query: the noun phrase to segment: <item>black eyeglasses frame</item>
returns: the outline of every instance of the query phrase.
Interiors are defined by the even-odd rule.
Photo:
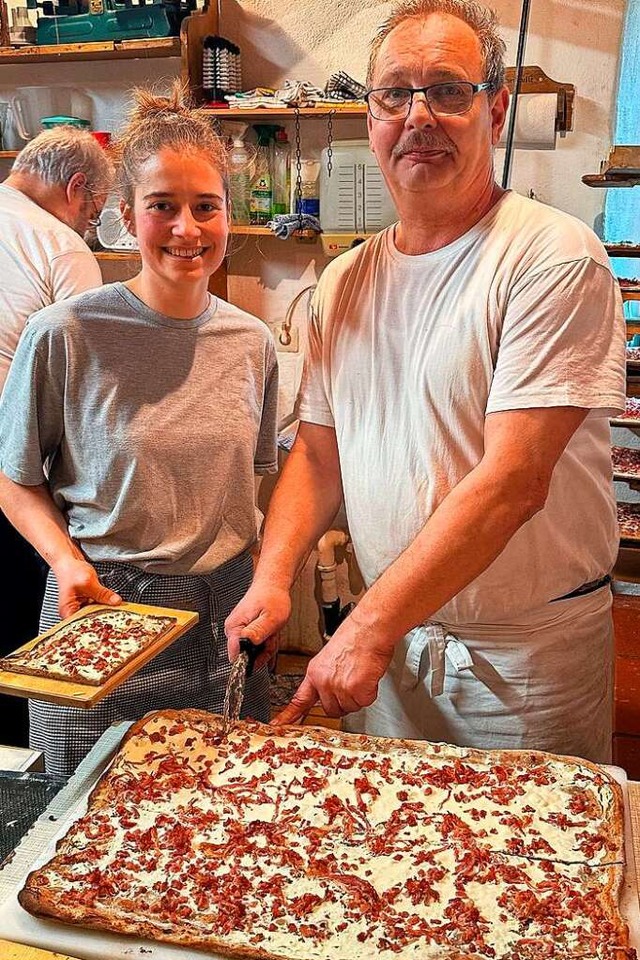
[[[453,81],[443,81],[423,87],[405,87],[397,86],[373,88],[366,91],[364,98],[367,104],[368,111],[372,118],[381,122],[396,122],[400,120],[406,120],[411,111],[414,95],[421,92],[424,96],[427,106],[432,115],[436,117],[461,116],[467,113],[472,108],[473,100],[477,94],[483,91],[492,89],[492,84],[486,81],[481,83],[474,83],[470,81],[457,80]],[[464,110],[458,113],[443,113],[434,111],[430,102],[429,91],[438,87],[447,86],[453,83],[471,88],[472,94],[469,106]],[[410,95],[406,108],[406,113],[391,117],[378,117],[372,110],[369,98],[380,90],[403,90]]]

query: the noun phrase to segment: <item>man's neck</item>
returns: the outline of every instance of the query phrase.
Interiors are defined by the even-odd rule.
[[[400,220],[395,229],[394,239],[397,249],[402,253],[414,256],[439,250],[461,237],[484,217],[506,192],[492,181],[483,192],[470,203],[468,199],[460,198],[440,207],[426,203],[414,203],[404,212],[400,212]]]
[[[20,192],[33,202],[59,220],[70,225],[68,221],[68,206],[63,188],[45,183],[38,177],[22,173],[12,173],[5,179],[4,184]]]

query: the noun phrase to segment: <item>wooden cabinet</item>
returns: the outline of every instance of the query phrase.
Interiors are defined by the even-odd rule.
[[[615,685],[613,759],[614,763],[624,768],[630,778],[640,780],[640,596],[615,596],[613,606],[615,645]]]

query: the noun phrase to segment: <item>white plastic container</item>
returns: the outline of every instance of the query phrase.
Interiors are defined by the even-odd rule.
[[[327,171],[328,149],[323,149],[320,183],[321,224],[325,232],[341,232],[359,234],[381,230],[397,220],[397,214],[376,160],[371,151],[367,140],[349,140],[345,141],[334,141],[332,145],[332,172],[329,178]]]

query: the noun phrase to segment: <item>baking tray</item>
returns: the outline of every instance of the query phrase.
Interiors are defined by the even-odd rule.
[[[28,832],[34,822],[43,812],[52,800],[67,783],[67,778],[32,772],[0,771],[0,862],[6,858],[18,845],[23,836]]]
[[[634,547],[636,548],[640,546],[640,529],[636,532],[632,534],[625,534],[623,524],[618,515],[618,523],[620,534],[620,547]],[[640,502],[634,501],[619,501],[618,507],[628,508],[632,514],[640,517]]]
[[[57,841],[65,835],[71,823],[85,813],[88,795],[99,776],[106,768],[130,724],[117,724],[108,730],[80,766],[68,785],[58,796],[21,844],[12,863],[0,873],[0,938],[65,954],[84,960],[128,960],[142,955],[147,960],[226,960],[220,954],[157,942],[76,927],[34,917],[23,910],[16,897],[30,871],[46,862],[53,855]],[[640,910],[626,774],[621,767],[603,766],[604,770],[611,774],[621,785],[624,797],[625,847],[626,868],[620,900],[621,912],[629,926],[631,946],[640,949]],[[55,832],[51,829],[54,816]]]
[[[640,429],[640,417],[636,419],[629,417],[617,417],[613,418],[610,418],[610,426],[617,427],[627,428],[636,430]]]
[[[67,832],[71,824],[85,813],[89,794],[111,761],[132,722],[122,722],[109,728],[79,766],[76,772],[23,839],[10,862],[0,870],[0,939],[48,950],[83,960],[130,960],[133,956],[150,960],[229,960],[219,954],[95,930],[85,929],[34,917],[25,911],[18,902],[17,895],[30,871],[46,862],[53,856],[57,843]]]
[[[640,472],[636,474],[632,474],[620,472],[614,468],[613,471],[613,477],[614,481],[620,481],[640,483]]]
[[[6,670],[0,670],[0,693],[35,699],[73,707],[90,708],[135,673],[199,621],[199,616],[197,612],[131,603],[123,603],[114,608],[140,613],[171,617],[176,620],[176,625],[127,662],[100,686],[16,673]],[[81,608],[77,613],[62,622],[66,623],[105,608],[105,604],[93,604]],[[17,652],[29,650],[43,639],[59,630],[61,623],[21,646]]]

